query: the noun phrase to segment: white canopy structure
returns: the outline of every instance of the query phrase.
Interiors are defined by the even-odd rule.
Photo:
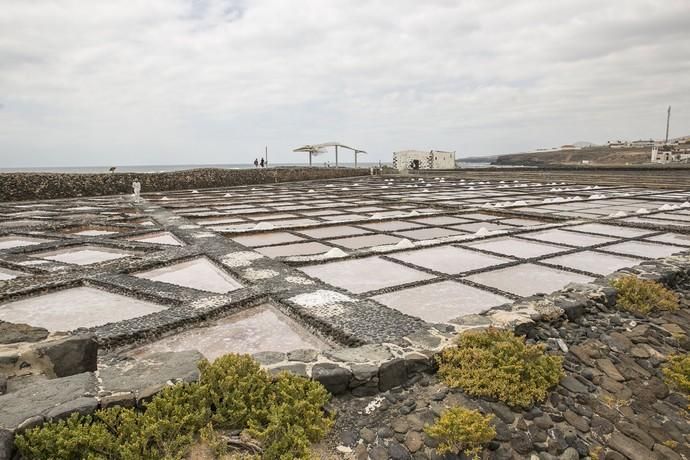
[[[309,165],[312,166],[312,157],[315,156],[320,155],[326,152],[328,147],[335,147],[335,164],[338,168],[338,149],[342,148],[350,150],[354,152],[355,167],[357,168],[358,154],[362,153],[366,153],[366,151],[347,146],[338,142],[326,142],[326,143],[307,145],[294,149],[293,152],[305,152],[309,153]]]

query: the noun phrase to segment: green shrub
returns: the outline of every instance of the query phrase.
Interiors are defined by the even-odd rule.
[[[104,424],[94,422],[92,416],[81,416],[75,413],[71,415],[68,419],[53,423],[46,424],[42,427],[32,429],[15,437],[15,444],[25,458],[36,459],[92,460],[112,458],[107,454],[117,450],[116,439]]]
[[[673,355],[662,369],[665,383],[671,387],[690,394],[690,355],[686,353],[682,355]]]
[[[214,431],[214,427],[243,430],[260,442],[265,460],[280,459],[309,458],[310,444],[320,439],[332,426],[332,418],[325,415],[323,409],[329,398],[329,394],[320,383],[284,373],[273,378],[248,356],[230,354],[218,359],[212,364],[206,361],[200,363],[200,382],[168,387],[155,396],[142,411],[117,407],[96,411],[93,415],[83,416],[74,414],[66,420],[47,424],[27,431],[15,438],[17,446],[24,457],[33,459],[78,460],[129,460],[180,459],[186,456],[191,446],[200,439],[209,443],[215,452],[223,451],[222,440]],[[239,458],[252,458],[238,453]]]
[[[455,407],[445,411],[434,425],[425,427],[425,432],[440,443],[436,449],[439,454],[452,453],[458,454],[461,450],[465,455],[478,459],[483,445],[491,441],[497,433],[491,423],[493,415],[483,416],[479,411],[471,410],[461,407]]]
[[[548,389],[557,384],[562,376],[562,357],[545,355],[543,345],[527,345],[522,337],[518,337],[511,332],[491,328],[484,331],[471,331],[460,335],[456,340],[457,346],[445,349],[437,358],[439,365],[439,375],[449,387],[461,388],[469,394],[482,397],[496,398],[512,406],[527,407],[545,399]]]
[[[261,369],[260,365],[248,355],[227,354],[218,358],[211,364],[206,360],[201,361],[199,365],[200,373],[199,383],[203,390],[208,401],[214,408],[212,419],[216,427],[222,429],[240,429],[247,426],[249,419],[266,418],[268,409],[268,396],[271,383],[271,376]]]
[[[617,289],[617,306],[621,309],[641,315],[645,315],[657,310],[675,310],[679,308],[679,303],[678,296],[672,291],[666,288],[661,284],[657,282],[649,280],[644,280],[632,275],[628,275],[615,280],[610,284]]]

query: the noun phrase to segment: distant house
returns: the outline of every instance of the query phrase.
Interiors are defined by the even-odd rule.
[[[608,141],[607,144],[609,148],[623,148],[629,146],[629,143],[626,141],[617,140],[615,141]]]
[[[436,150],[423,151],[421,150],[404,150],[393,153],[393,167],[401,171],[409,169],[455,169],[455,152]]]
[[[654,163],[664,164],[678,162],[690,162],[690,139],[681,139],[671,143],[658,146],[656,145],[652,147],[651,154],[651,162]]]
[[[630,142],[630,146],[632,147],[639,148],[644,148],[653,147],[657,144],[656,143],[653,139],[645,140],[640,139],[635,141]]]

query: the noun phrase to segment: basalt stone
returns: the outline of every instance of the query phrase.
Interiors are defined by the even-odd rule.
[[[350,370],[332,363],[318,363],[313,366],[312,371],[312,379],[319,382],[330,392],[335,395],[344,393],[347,389],[352,377]]]
[[[580,455],[576,449],[572,447],[568,447],[559,458],[559,460],[578,460],[580,457]]]
[[[380,438],[387,439],[394,437],[395,434],[393,430],[389,427],[384,426],[378,429],[377,433]]]
[[[19,356],[17,352],[12,350],[6,351],[0,351],[0,366],[11,366],[17,363],[19,359]]]
[[[408,376],[417,373],[428,372],[432,367],[432,362],[430,358],[422,353],[417,353],[415,352],[404,355],[406,356],[404,357]]]
[[[14,444],[14,437],[13,433],[9,431],[4,429],[0,429],[0,460],[12,460],[13,456]]]
[[[102,397],[100,403],[100,407],[104,409],[114,406],[118,406],[128,408],[132,408],[136,406],[136,398],[133,392],[122,392]]]
[[[287,358],[285,353],[279,352],[267,351],[264,351],[253,354],[252,356],[256,361],[263,365],[269,365],[276,364],[280,362],[285,361]]]
[[[646,433],[637,426],[633,424],[626,421],[620,421],[616,426],[623,434],[634,439],[642,444],[647,448],[651,449],[655,443],[653,438]]]
[[[396,441],[394,441],[389,444],[388,448],[388,452],[391,459],[396,460],[411,460],[412,458],[410,454],[406,448]]]
[[[611,436],[608,442],[608,446],[631,460],[649,460],[656,459],[659,457],[645,446],[619,432],[614,432]]]
[[[494,403],[489,403],[488,405],[491,411],[506,424],[511,424],[515,419],[515,415],[505,404],[498,402]]]
[[[529,453],[533,450],[533,445],[529,435],[525,432],[521,431],[514,433],[511,441],[511,446],[514,450],[520,454],[525,455]]]
[[[81,335],[72,336],[57,340],[43,343],[35,348],[40,356],[45,356],[50,360],[54,374],[58,377],[64,377],[85,372],[94,372],[97,368],[98,343],[95,334],[79,334]]]
[[[0,320],[0,344],[8,344],[24,342],[37,342],[43,340],[48,337],[49,333],[48,329],[31,326],[27,324],[5,322]]]
[[[403,384],[407,378],[407,374],[405,360],[397,358],[382,364],[379,370],[379,388],[381,391],[385,391]]]
[[[373,443],[376,439],[376,432],[370,429],[371,428],[364,427],[359,432],[360,436],[365,442],[369,444]]]
[[[661,444],[655,444],[653,448],[653,452],[660,454],[664,460],[682,460],[681,456],[673,450],[665,445]]]
[[[95,395],[97,391],[97,379],[93,373],[84,373],[61,378],[36,382],[29,386],[7,394],[0,396],[0,428],[13,430],[26,420],[32,417],[46,414],[53,409],[84,397]]]
[[[57,421],[68,417],[73,413],[77,413],[81,415],[86,415],[95,411],[98,407],[98,401],[93,397],[83,397],[70,401],[66,402],[50,410],[46,414],[46,419],[50,421]]]
[[[354,386],[353,383],[356,381],[353,379],[350,383],[351,392],[353,396],[358,397],[365,397],[377,395],[379,391],[378,388],[378,381],[375,379],[365,383],[358,386]]]
[[[571,375],[567,375],[560,381],[560,385],[572,392],[579,393],[586,393],[590,390],[586,386]]]
[[[307,362],[311,362],[315,361],[318,357],[319,352],[317,350],[309,349],[297,349],[287,353],[287,359],[290,361]]]
[[[378,375],[379,367],[372,364],[354,364],[350,366],[354,379],[360,381],[367,381]]]
[[[388,460],[389,458],[388,451],[384,448],[386,447],[379,446],[375,446],[369,453],[370,458],[373,460]]]
[[[593,415],[591,422],[591,427],[592,431],[601,436],[609,434],[614,431],[614,426],[611,422],[604,418],[597,415]]]
[[[567,422],[581,432],[585,432],[589,431],[590,426],[586,419],[578,415],[574,412],[570,410],[567,410],[564,415],[566,422]]]
[[[0,376],[0,395],[2,395],[6,393],[7,391],[7,378],[1,375]]]
[[[198,351],[190,350],[188,351],[152,353],[135,360],[129,359],[119,361],[112,365],[99,367],[99,374],[104,391],[109,391],[113,393],[133,391],[138,393],[155,386],[165,385],[170,381],[182,380],[187,382],[196,380],[199,374],[198,363],[204,358]]]
[[[409,431],[405,436],[405,441],[404,443],[410,453],[415,453],[421,449],[423,445],[423,439],[420,433],[413,431]]]
[[[392,358],[393,356],[389,349],[382,345],[363,345],[363,346],[352,348],[342,348],[337,350],[324,352],[325,356],[334,361],[358,363],[365,363],[373,361],[383,361]]]
[[[306,368],[306,364],[302,363],[295,363],[291,364],[281,365],[270,368],[271,374],[275,375],[279,374],[283,372],[287,372],[291,374],[303,377],[308,377]]]

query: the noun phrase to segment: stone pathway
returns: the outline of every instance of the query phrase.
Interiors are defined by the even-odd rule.
[[[501,403],[469,397],[459,390],[450,390],[433,375],[420,376],[404,387],[395,388],[374,398],[341,397],[331,404],[338,414],[336,426],[322,448],[339,454],[339,458],[383,460],[388,459],[453,459],[465,457],[452,455],[440,456],[433,451],[437,444],[423,432],[424,425],[433,423],[445,408],[461,405],[495,415],[496,438],[483,453],[483,459],[524,459],[539,460],[588,458],[610,460],[690,459],[690,427],[687,397],[667,387],[662,380],[661,367],[668,355],[690,351],[690,292],[687,285],[680,291],[682,310],[642,318],[594,303],[577,319],[553,324],[539,323],[528,332],[529,342],[545,343],[551,352],[564,355],[566,376],[543,403],[527,411],[513,410]]]

